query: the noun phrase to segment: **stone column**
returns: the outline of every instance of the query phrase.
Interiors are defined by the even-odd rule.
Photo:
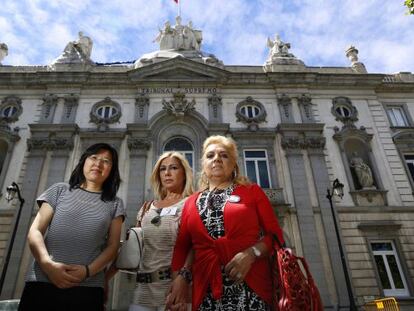
[[[316,190],[316,193],[321,211],[321,215],[325,237],[328,249],[329,257],[331,261],[331,267],[333,274],[333,278],[335,282],[335,289],[337,293],[338,304],[339,310],[349,310],[349,302],[346,284],[340,255],[338,242],[336,237],[333,217],[335,217],[339,226],[340,223],[337,214],[332,215],[329,202],[326,197],[327,193],[327,189],[331,187],[329,179],[328,172],[323,151],[325,144],[325,138],[321,136],[320,137],[306,138],[306,144],[308,147],[308,153]]]
[[[330,300],[320,248],[316,227],[314,211],[310,203],[311,202],[304,161],[305,160],[302,154],[302,150],[305,146],[305,142],[303,138],[297,135],[292,136],[282,137],[282,146],[286,152],[293,190],[295,205],[297,212],[298,222],[300,230],[300,234],[302,242],[303,254],[309,264],[312,274],[319,289],[324,304],[329,305]]]
[[[15,296],[15,290],[18,279],[21,261],[25,247],[28,230],[31,223],[38,187],[39,181],[44,163],[48,146],[48,140],[32,138],[27,140],[29,154],[27,159],[26,170],[23,180],[20,186],[22,196],[25,200],[21,214],[16,234],[12,252],[1,295],[1,299],[20,298]],[[24,269],[27,267],[21,267]]]
[[[126,207],[127,211],[128,227],[135,224],[135,221],[138,209],[139,209],[144,201],[145,193],[145,178],[146,164],[147,154],[151,144],[149,140],[142,138],[128,138],[128,147],[130,151],[129,176],[128,190],[127,195],[127,203]]]

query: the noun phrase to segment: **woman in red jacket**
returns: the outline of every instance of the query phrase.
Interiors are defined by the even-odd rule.
[[[276,235],[283,244],[282,232],[267,196],[259,186],[248,182],[247,178],[240,175],[237,159],[237,147],[233,139],[222,136],[211,136],[203,143],[202,169],[200,184],[201,191],[190,196],[186,202],[183,210],[181,224],[176,242],[171,268],[176,272],[178,279],[174,281],[169,305],[175,309],[180,302],[177,293],[185,289],[183,280],[188,278],[190,267],[185,266],[186,257],[190,249],[195,251],[194,261],[191,268],[193,284],[193,310],[269,310],[272,290],[271,272],[268,261],[269,250],[271,250],[272,236]]]

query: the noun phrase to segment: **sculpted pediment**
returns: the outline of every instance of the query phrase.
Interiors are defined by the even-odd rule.
[[[186,59],[172,59],[139,68],[133,70],[129,72],[130,79],[133,81],[138,81],[142,80],[149,81],[191,81],[199,80],[206,81],[220,81],[227,80],[227,73],[225,70],[212,66]]]

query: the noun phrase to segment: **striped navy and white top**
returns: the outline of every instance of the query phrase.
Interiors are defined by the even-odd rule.
[[[37,202],[40,207],[43,202],[47,202],[53,208],[54,214],[45,237],[45,245],[51,257],[54,261],[69,264],[87,265],[94,261],[101,253],[106,246],[110,225],[113,219],[119,216],[125,217],[125,211],[123,203],[121,199],[117,197],[113,201],[105,202],[101,200],[101,193],[90,192],[79,188],[75,189],[69,190],[69,184],[65,183],[58,183],[53,185],[37,198]],[[44,282],[50,282],[36,261],[34,261],[26,276],[26,281],[31,282],[35,281]],[[104,271],[102,271],[79,284],[80,286],[103,287],[104,283]]]

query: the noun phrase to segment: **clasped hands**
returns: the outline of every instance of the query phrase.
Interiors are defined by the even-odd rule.
[[[59,288],[68,288],[78,286],[82,281],[86,279],[87,273],[85,266],[81,265],[71,265],[53,261],[49,261],[41,266],[42,270],[45,272],[49,279],[53,284]]]

